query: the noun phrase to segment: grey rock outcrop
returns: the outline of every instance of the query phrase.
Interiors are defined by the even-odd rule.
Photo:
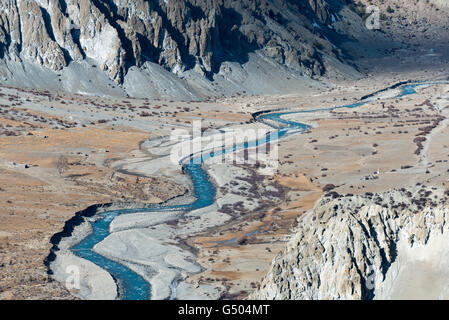
[[[335,193],[331,193],[321,199],[310,212],[300,219],[299,225],[284,252],[275,258],[268,273],[261,283],[261,287],[254,292],[251,297],[257,299],[348,299],[399,298],[400,294],[391,294],[391,292],[404,292],[404,283],[400,283],[401,275],[411,266],[426,260],[424,272],[426,277],[443,265],[447,267],[447,263],[443,261],[449,252],[449,246],[444,245],[445,241],[441,241],[439,246],[434,245],[442,237],[447,238],[449,217],[448,200],[449,192],[435,188],[417,187],[409,191],[404,189],[360,196],[340,196]],[[436,292],[432,298],[440,297],[448,288],[441,288],[443,292]],[[438,279],[437,283],[447,283],[447,279]],[[414,272],[413,277],[419,279],[419,272]],[[406,292],[410,295],[414,292]]]
[[[64,69],[72,62],[90,61],[102,70],[117,84],[122,84],[131,68],[143,68],[149,63],[156,64],[173,74],[183,77],[188,70],[210,80],[219,74],[226,78],[233,62],[241,66],[251,59],[250,54],[257,52],[264,63],[283,66],[295,74],[308,77],[318,77],[326,74],[330,67],[325,62],[325,57],[329,57],[343,64],[345,60],[344,54],[327,39],[337,32],[328,26],[337,18],[342,6],[325,0],[277,1],[266,0],[246,1],[216,0],[160,1],[130,0],[5,0],[0,3],[0,59],[37,65],[56,71]],[[8,72],[14,74],[13,67]]]

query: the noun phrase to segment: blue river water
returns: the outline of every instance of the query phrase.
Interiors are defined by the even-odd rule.
[[[256,120],[269,120],[278,124],[277,128],[258,140],[243,143],[217,152],[207,153],[193,157],[184,166],[184,171],[190,178],[193,184],[193,193],[196,200],[192,203],[182,205],[153,207],[149,208],[113,210],[101,213],[96,221],[92,223],[93,232],[79,243],[70,248],[75,255],[92,262],[109,272],[119,286],[119,299],[130,300],[147,300],[151,298],[151,288],[149,283],[139,275],[123,265],[96,253],[92,250],[95,245],[105,239],[109,234],[109,226],[113,219],[119,215],[139,212],[162,211],[176,210],[189,211],[210,206],[215,202],[216,189],[202,165],[204,161],[210,158],[248,148],[256,147],[295,133],[305,132],[311,129],[309,125],[281,118],[286,115],[321,112],[345,108],[356,108],[364,105],[368,100],[352,104],[308,110],[269,113],[260,115]],[[401,91],[395,98],[397,98],[416,93],[415,87],[428,85],[431,83],[415,83],[402,86]]]

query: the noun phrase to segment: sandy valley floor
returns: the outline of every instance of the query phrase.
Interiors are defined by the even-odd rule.
[[[287,96],[234,97],[214,102],[184,102],[129,99],[119,101],[100,98],[0,87],[0,299],[19,298],[33,299],[48,298],[54,299],[75,297],[60,284],[47,276],[43,262],[50,249],[49,240],[74,213],[93,204],[116,202],[157,203],[189,192],[179,171],[175,176],[147,173],[140,164],[157,160],[159,156],[142,147],[144,141],[167,136],[176,128],[191,129],[191,120],[201,118],[205,127],[213,128],[251,123],[251,112],[263,109],[285,108],[303,110],[351,103],[365,95],[398,82],[411,79],[430,80],[447,78],[448,70],[440,61],[428,60],[422,70],[391,68],[392,72],[380,72],[355,82],[345,82],[329,88]],[[186,282],[195,285],[206,284],[217,288],[219,298],[245,298],[265,273],[274,256],[282,249],[298,217],[311,208],[324,192],[333,190],[343,194],[358,194],[423,183],[447,187],[449,166],[448,120],[449,112],[449,84],[419,89],[418,94],[400,99],[374,101],[359,109],[347,109],[291,116],[295,120],[313,125],[310,132],[289,137],[279,142],[280,171],[273,176],[258,176],[254,168],[243,168],[262,189],[269,186],[279,191],[277,199],[268,198],[254,207],[245,207],[236,215],[236,208],[227,222],[192,233],[184,242],[194,248],[197,261],[205,270],[187,278]],[[222,197],[231,189],[224,181],[220,190]],[[263,190],[257,190],[264,200]]]

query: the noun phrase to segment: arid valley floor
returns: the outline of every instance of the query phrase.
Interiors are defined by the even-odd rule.
[[[0,299],[72,299],[80,296],[78,291],[66,291],[64,284],[49,277],[44,261],[51,247],[50,238],[64,227],[64,223],[77,212],[93,204],[122,203],[136,207],[150,203],[158,203],[178,197],[189,199],[192,191],[186,178],[179,169],[162,160],[166,154],[161,145],[174,129],[184,128],[191,131],[191,120],[202,118],[204,127],[211,128],[254,126],[252,112],[271,109],[304,110],[354,103],[363,96],[403,81],[413,80],[428,81],[447,79],[449,72],[445,57],[424,54],[410,58],[409,66],[413,66],[420,59],[420,69],[379,61],[366,61],[379,66],[370,75],[358,80],[343,80],[330,86],[312,85],[302,93],[278,96],[236,96],[215,101],[189,102],[135,99],[111,99],[0,86],[0,295]],[[178,289],[179,299],[189,295],[200,298],[245,298],[258,286],[275,256],[283,249],[298,219],[315,205],[316,201],[329,191],[354,195],[378,192],[393,188],[409,188],[419,183],[448,189],[449,153],[449,84],[419,88],[417,94],[401,98],[388,99],[388,91],[359,109],[342,109],[326,112],[293,115],[290,119],[313,125],[309,132],[290,136],[279,141],[279,171],[274,175],[263,176],[252,166],[211,166],[209,172],[218,188],[219,200],[211,214],[185,221],[172,220],[151,226],[143,224],[144,228],[156,228],[159,237],[169,233],[170,244],[192,259],[200,269],[179,267],[189,289]],[[161,286],[157,298],[168,298],[170,294]],[[116,226],[118,233],[126,222],[121,220]],[[101,251],[108,252],[107,245]]]

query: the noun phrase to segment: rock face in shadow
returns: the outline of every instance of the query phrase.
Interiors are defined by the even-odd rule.
[[[90,61],[103,71],[117,84],[122,84],[131,67],[144,68],[146,63],[156,64],[168,71],[181,77],[190,70],[208,80],[213,80],[215,75],[229,73],[230,63],[245,64],[251,59],[251,54],[257,52],[266,63],[284,66],[293,73],[301,76],[316,77],[326,75],[328,68],[322,57],[328,57],[344,63],[344,54],[327,39],[336,32],[329,25],[339,17],[338,13],[342,8],[340,1],[312,0],[293,1],[289,0],[276,1],[272,0],[240,1],[220,0],[157,1],[135,0],[5,0],[0,3],[0,59],[20,63],[24,61],[56,71],[64,69],[72,62]],[[2,76],[8,79],[8,72],[2,72]],[[14,68],[9,68],[9,72],[14,74]]]
[[[441,283],[447,283],[447,258],[449,251],[446,245],[441,245],[448,236],[448,200],[449,192],[440,189],[423,187],[416,187],[410,190],[402,189],[361,196],[341,196],[333,191],[317,202],[313,210],[300,219],[298,227],[288,244],[284,253],[277,256],[258,290],[253,293],[251,297],[257,299],[381,299],[402,298],[407,292],[407,298],[420,297],[433,299],[447,295],[448,289],[445,284],[442,288]],[[411,277],[406,273],[414,269],[414,283],[405,280]],[[433,285],[423,279],[435,279]]]

